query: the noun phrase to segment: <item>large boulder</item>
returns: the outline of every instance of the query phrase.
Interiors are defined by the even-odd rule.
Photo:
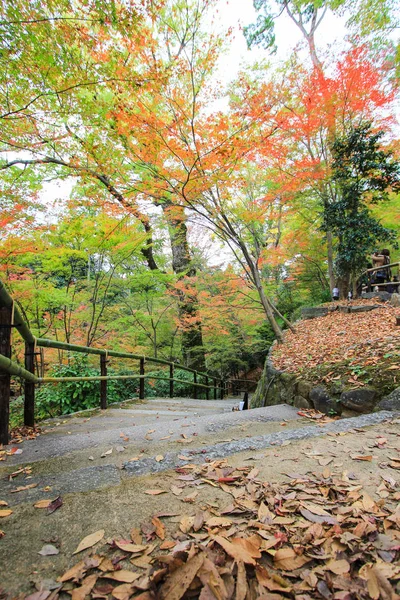
[[[387,396],[382,399],[377,406],[380,410],[400,411],[400,386],[394,390]]]
[[[369,413],[373,411],[375,407],[376,403],[376,390],[368,388],[361,389],[348,390],[342,393],[340,399],[341,404],[348,409],[360,413]]]
[[[341,414],[341,408],[340,403],[336,400],[330,397],[330,396],[325,388],[321,386],[317,386],[312,389],[310,393],[309,398],[314,408],[319,411],[325,414],[330,415],[337,414]]]

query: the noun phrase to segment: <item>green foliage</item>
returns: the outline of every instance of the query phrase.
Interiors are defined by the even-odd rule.
[[[68,381],[66,382],[48,383],[41,386],[38,390],[36,396],[36,405],[38,418],[41,419],[63,414],[68,414],[87,409],[98,408],[100,404],[100,381]],[[90,377],[99,375],[99,370],[90,364],[88,356],[83,354],[73,354],[68,365],[54,365],[50,372],[49,377]],[[107,391],[108,403],[119,402],[137,396],[138,379],[127,380],[108,380]],[[120,370],[117,375],[128,374],[132,371]],[[117,374],[109,368],[108,375]]]
[[[100,381],[96,381],[81,381],[49,383],[42,385],[38,390],[36,396],[36,415],[39,420],[58,415],[67,414],[100,407]],[[137,398],[139,394],[139,383],[138,372],[130,369],[117,370],[108,368],[108,375],[132,375],[132,379],[114,379],[107,380],[107,403],[111,404]],[[88,355],[77,353],[72,355],[68,365],[54,365],[49,375],[51,377],[91,377],[99,375],[99,369],[90,364]],[[169,377],[169,370],[146,371],[148,377],[145,381],[145,398],[168,397],[170,388],[168,380],[151,379],[151,376]],[[176,368],[174,377],[183,380],[174,382],[174,397],[193,397],[193,373]],[[22,399],[13,402],[15,425],[19,419],[22,405]],[[205,398],[205,390],[198,387],[198,398]],[[197,383],[204,384],[204,379],[200,378]],[[213,395],[212,389],[209,396]],[[208,385],[212,385],[211,379]]]
[[[356,275],[366,266],[369,253],[373,251],[378,242],[395,242],[395,233],[382,225],[371,213],[368,203],[377,203],[387,199],[391,190],[400,191],[400,163],[395,161],[391,152],[381,148],[381,142],[384,132],[373,133],[371,123],[359,125],[342,137],[335,140],[332,147],[333,163],[332,162],[333,179],[338,189],[337,201],[325,205],[323,228],[327,231],[332,231],[338,240],[337,249],[336,267],[339,275],[344,276]]]

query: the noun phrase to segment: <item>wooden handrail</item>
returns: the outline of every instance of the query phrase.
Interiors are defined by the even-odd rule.
[[[170,381],[170,397],[173,397],[174,382],[182,383],[193,386],[194,395],[196,399],[198,387],[206,390],[206,397],[209,398],[209,389],[214,390],[214,399],[217,400],[218,392],[223,400],[226,383],[222,379],[218,378],[207,372],[201,372],[189,367],[167,360],[137,354],[77,345],[44,338],[37,338],[33,335],[3,283],[0,280],[0,313],[0,322],[2,330],[9,333],[2,337],[0,332],[0,444],[8,444],[9,437],[10,376],[21,377],[25,382],[24,417],[24,425],[34,426],[35,384],[80,381],[100,381],[100,405],[103,410],[107,407],[107,381],[115,379],[137,379],[139,383],[139,398],[144,400],[144,383],[145,379]],[[38,377],[34,371],[34,362],[33,358],[38,347],[43,348],[51,348],[100,356],[100,375],[84,377]],[[118,375],[107,375],[107,357],[112,357],[139,361],[140,374]],[[11,337],[10,332],[14,326],[25,342],[25,368],[11,360]],[[157,375],[145,374],[144,367],[146,362],[169,366],[169,377]],[[174,376],[174,369],[193,373],[193,383]],[[200,383],[199,378],[203,378],[207,383]],[[214,385],[208,385],[209,377]]]

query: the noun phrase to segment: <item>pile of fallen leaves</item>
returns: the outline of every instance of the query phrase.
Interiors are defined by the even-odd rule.
[[[353,380],[349,382],[357,384],[357,366],[372,366],[382,367],[382,359],[388,354],[393,356],[397,360],[400,354],[400,328],[396,326],[395,316],[398,311],[389,305],[382,305],[381,307],[370,312],[354,313],[347,313],[336,310],[323,317],[300,321],[296,325],[296,333],[289,331],[285,332],[284,343],[274,347],[272,358],[275,367],[289,372],[307,372],[322,365],[328,364],[333,365],[345,362],[354,369]],[[358,301],[357,304],[370,303],[367,301]],[[400,365],[392,367],[400,370]]]
[[[166,520],[177,513],[159,513],[138,529],[131,530],[129,539],[108,539],[108,548],[81,560],[60,577],[58,587],[52,591],[40,591],[30,596],[28,600],[53,600],[63,592],[70,593],[72,600],[83,600],[87,597],[122,600],[178,600],[182,598],[253,600],[317,599],[347,600],[358,599],[391,600],[398,597],[400,582],[400,507],[395,505],[400,499],[395,480],[387,476],[382,481],[380,498],[377,502],[367,494],[351,472],[333,473],[326,466],[322,473],[308,475],[288,474],[289,483],[275,484],[259,480],[257,468],[245,467],[232,468],[222,460],[199,465],[188,465],[177,469],[176,493],[191,485],[195,491],[183,501],[193,504],[197,486],[211,485],[231,494],[231,502],[220,511],[215,503],[202,506],[190,514],[179,515],[177,531]],[[104,539],[104,529],[84,538],[75,550],[76,554],[93,547]],[[165,490],[146,490],[150,494],[165,493]]]
[[[9,455],[10,456],[22,454],[23,450],[14,446],[21,443],[25,440],[35,439],[37,437],[41,434],[41,429],[38,427],[32,427],[22,426],[24,427],[14,428],[10,433],[10,442],[13,446],[10,448],[4,446],[0,443],[0,461],[5,461]]]
[[[10,444],[18,444],[26,440],[30,440],[34,439],[40,435],[42,431],[40,427],[34,427],[23,426],[14,428],[10,432]]]

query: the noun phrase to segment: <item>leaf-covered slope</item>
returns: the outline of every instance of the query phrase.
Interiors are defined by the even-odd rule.
[[[400,310],[386,304],[370,312],[354,313],[347,313],[336,310],[323,317],[300,321],[296,326],[296,333],[286,331],[284,343],[275,347],[272,353],[272,362],[277,369],[300,375],[304,378],[315,383],[329,383],[340,379],[351,388],[373,383],[383,385],[389,390],[400,385],[400,366],[398,362],[400,351],[400,328],[396,326],[396,315]],[[350,303],[352,306],[372,303],[371,301],[361,300]],[[327,304],[328,308],[334,308],[335,304]]]

